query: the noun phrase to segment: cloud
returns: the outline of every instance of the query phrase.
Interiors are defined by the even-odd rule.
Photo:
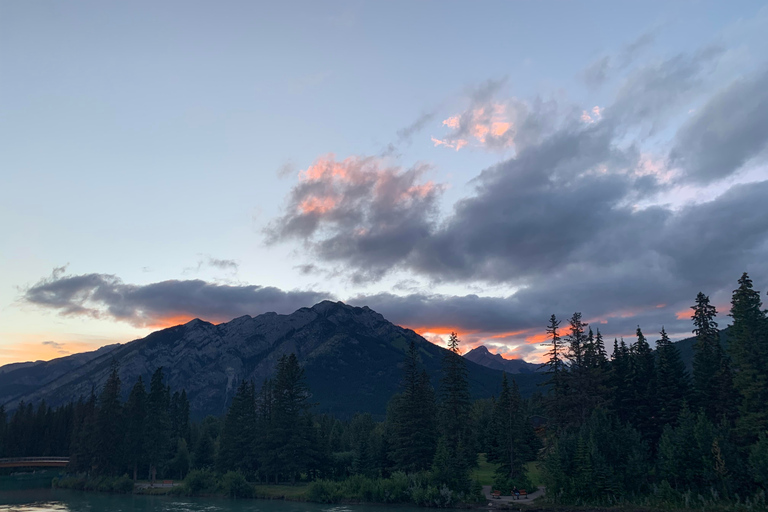
[[[215,322],[228,320],[243,315],[255,315],[270,311],[286,313],[330,297],[329,293],[310,291],[284,291],[277,288],[252,285],[234,286],[209,283],[202,280],[171,280],[143,285],[125,284],[115,275],[101,274],[65,275],[63,269],[56,269],[49,278],[44,279],[26,289],[22,298],[27,303],[57,311],[64,316],[84,316],[98,318],[108,318],[129,323],[138,327],[160,327],[182,323],[196,317]]]
[[[359,281],[374,281],[393,271],[439,283],[504,287],[511,293],[503,298],[474,296],[452,297],[417,292],[402,296],[383,294],[353,297],[355,304],[368,304],[392,320],[436,335],[453,327],[476,336],[507,331],[534,342],[551,312],[564,317],[578,310],[610,336],[631,336],[638,323],[655,333],[663,324],[669,332],[684,334],[690,331],[689,319],[678,319],[676,313],[688,307],[699,290],[712,296],[716,304],[727,304],[739,274],[747,270],[757,282],[768,283],[768,273],[762,264],[768,257],[768,218],[759,206],[768,195],[768,180],[722,188],[707,201],[671,206],[657,199],[674,194],[689,175],[709,175],[707,154],[716,155],[734,170],[764,153],[764,74],[748,76],[712,95],[696,115],[707,123],[691,121],[669,140],[669,126],[701,98],[722,50],[706,48],[691,54],[682,54],[633,68],[606,106],[587,110],[559,101],[500,100],[498,82],[480,88],[463,114],[445,119],[450,135],[440,139],[442,145],[481,144],[471,126],[494,121],[475,110],[500,103],[511,122],[513,156],[480,172],[472,182],[473,190],[439,218],[433,201],[409,213],[410,223],[385,222],[386,203],[375,215],[369,215],[369,202],[354,200],[337,210],[345,195],[333,196],[332,205],[317,201],[309,231],[291,230],[294,238],[306,242],[317,266],[324,262],[344,267]],[[361,235],[385,229],[391,244],[363,244]],[[273,230],[291,229],[295,214],[277,220]],[[295,210],[309,196],[303,193],[290,199]],[[331,219],[343,212],[342,218],[357,219],[347,227]],[[739,95],[745,97],[745,108],[732,104]],[[656,139],[650,147],[645,142],[651,133]],[[674,147],[670,158],[663,151]],[[299,183],[293,193],[306,185]]]
[[[673,164],[684,169],[684,175],[687,180],[699,183],[708,183],[734,174],[752,159],[765,156],[768,148],[768,69],[757,74],[736,80],[713,97],[697,111],[677,133],[670,157]]]
[[[270,223],[265,232],[268,244],[293,239],[300,240],[324,261],[347,263],[350,256],[354,259],[352,276],[354,280],[376,279],[388,271],[392,265],[404,259],[409,251],[431,232],[437,211],[436,203],[443,190],[442,186],[422,179],[429,168],[421,165],[405,170],[396,166],[389,166],[384,159],[373,157],[350,157],[338,162],[332,154],[318,159],[300,175],[299,181],[290,192],[284,215]]]
[[[583,74],[583,78],[586,84],[591,87],[596,88],[606,82],[613,71],[624,69],[634,63],[643,50],[651,45],[655,41],[656,33],[656,29],[642,34],[633,41],[626,45],[616,55],[605,55],[598,58],[585,68]]]

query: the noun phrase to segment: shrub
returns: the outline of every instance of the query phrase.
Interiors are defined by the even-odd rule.
[[[249,498],[253,496],[253,487],[247,482],[245,477],[239,472],[233,471],[229,471],[222,477],[222,486],[225,493],[232,498]]]
[[[199,469],[191,471],[186,477],[183,484],[183,485],[187,495],[210,494],[214,493],[218,490],[219,484],[215,474],[209,469]]]
[[[132,479],[125,473],[124,475],[115,480],[112,487],[114,492],[121,493],[132,493],[134,488],[134,483]]]
[[[328,480],[318,480],[311,483],[309,487],[307,497],[309,501],[319,503],[327,503],[325,504],[337,503],[341,500],[342,496],[340,485],[338,483]]]

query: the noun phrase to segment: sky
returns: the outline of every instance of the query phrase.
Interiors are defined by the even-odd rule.
[[[460,2],[456,1],[372,2],[0,2],[0,364],[57,357],[140,338],[157,329],[199,318],[216,323],[271,311],[286,313],[328,299],[369,307],[438,344],[456,330],[466,350],[482,343],[506,357],[540,361],[544,329],[552,313],[566,323],[576,311],[609,341],[622,336],[631,341],[639,325],[651,341],[663,326],[677,340],[691,335],[690,308],[699,290],[710,296],[725,327],[731,292],[744,271],[763,294],[768,286],[768,9],[763,2],[680,1],[676,2]]]

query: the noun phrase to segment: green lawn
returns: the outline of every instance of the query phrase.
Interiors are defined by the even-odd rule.
[[[528,462],[526,467],[528,476],[531,481],[536,487],[543,486],[542,475],[542,470],[540,462],[536,461],[532,462]]]
[[[478,457],[479,466],[472,473],[472,478],[479,481],[483,485],[492,485],[498,464],[494,464],[487,461],[486,454],[481,453]],[[529,462],[526,466],[528,476],[533,484],[537,487],[543,485],[542,480],[542,470],[539,462]]]
[[[479,481],[483,485],[492,485],[496,468],[498,467],[498,464],[489,463],[486,458],[486,454],[482,453],[478,455],[478,461],[479,465],[478,468],[474,469],[472,473],[472,478]]]

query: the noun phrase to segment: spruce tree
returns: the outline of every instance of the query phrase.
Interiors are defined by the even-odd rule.
[[[753,289],[753,283],[746,272],[738,280],[739,286],[732,294],[732,307],[730,315],[733,319],[733,323],[729,330],[728,341],[728,352],[731,358],[734,377],[733,384],[740,397],[739,415],[736,425],[737,436],[744,445],[755,443],[759,434],[768,428],[768,352],[768,321],[758,292]]]
[[[122,414],[122,405],[120,401],[120,393],[121,383],[118,373],[117,363],[113,361],[111,372],[99,397],[96,415],[96,424],[95,465],[100,475],[115,475],[123,468],[122,451],[122,442],[124,438],[124,424]]]
[[[565,347],[559,333],[560,322],[553,313],[546,328],[546,332],[549,340],[541,344],[547,348],[547,361],[540,368],[546,372],[548,379],[542,384],[549,388],[549,393],[546,402],[546,411],[552,424],[559,426],[564,423],[563,415],[566,392],[566,380],[565,376],[566,368],[564,361]]]
[[[715,307],[710,304],[709,297],[700,292],[696,296],[695,306],[690,307],[693,311],[692,319],[694,324],[693,332],[696,336],[694,347],[693,374],[694,400],[696,405],[704,410],[710,420],[714,422],[720,422],[723,418],[732,419],[734,410],[734,394],[730,366],[719,340],[718,323],[714,320],[717,312]]]
[[[159,367],[152,375],[150,383],[150,390],[147,401],[147,421],[145,431],[145,441],[147,460],[149,467],[149,479],[154,482],[158,472],[162,472],[165,462],[169,459],[170,441],[170,429],[169,406],[170,398],[167,389],[164,384],[164,376],[162,367]]]
[[[255,392],[254,385],[247,381],[242,381],[239,386],[225,417],[220,439],[220,445],[217,463],[218,469],[222,474],[233,469],[245,473],[253,473],[257,468],[257,463],[255,450],[257,434]]]
[[[632,403],[630,421],[649,443],[652,447],[660,434],[658,430],[656,405],[657,401],[656,392],[655,357],[639,325],[636,331],[637,339],[630,349],[630,362],[629,383]]]
[[[126,463],[132,472],[134,481],[138,479],[138,468],[144,465],[146,461],[146,437],[145,432],[147,417],[147,395],[141,375],[138,379],[132,389],[127,402],[124,407],[125,415],[125,439]]]
[[[676,425],[678,417],[687,400],[690,387],[689,376],[678,350],[670,340],[663,326],[660,335],[660,339],[656,341],[657,349],[656,382],[657,386],[657,409],[659,417],[659,425],[661,429],[666,425]]]
[[[414,472],[428,469],[433,462],[436,446],[436,408],[435,397],[427,373],[420,368],[418,350],[412,340],[406,355],[400,394],[394,396],[388,410],[391,436],[389,436],[391,455],[398,469],[407,472]]]
[[[448,467],[439,468],[439,474],[448,475],[448,479],[441,482],[460,492],[468,492],[470,487],[469,472],[477,463],[477,455],[474,449],[475,444],[471,426],[471,403],[466,362],[459,352],[459,339],[457,333],[452,332],[449,339],[448,350],[443,357],[442,366],[440,417],[439,431],[443,446],[448,455]],[[438,461],[445,460],[439,448],[436,453],[434,467],[439,466]]]

